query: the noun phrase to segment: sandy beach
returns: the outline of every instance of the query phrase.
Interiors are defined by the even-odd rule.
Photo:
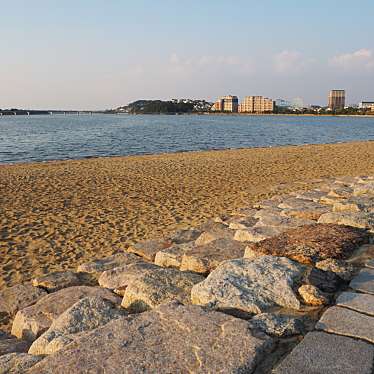
[[[231,212],[259,200],[284,192],[310,188],[313,184],[312,179],[343,175],[365,175],[374,173],[374,142],[357,142],[352,143],[329,145],[315,145],[169,154],[145,156],[90,159],[75,161],[60,161],[45,163],[9,165],[0,165],[0,287],[12,285],[55,270],[75,268],[76,264],[111,254],[141,239],[158,237],[185,226],[195,226],[211,217]]]

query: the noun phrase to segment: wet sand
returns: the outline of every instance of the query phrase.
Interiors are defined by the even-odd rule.
[[[109,255],[140,239],[158,237],[183,227],[197,225],[211,217],[230,212],[259,200],[284,192],[309,188],[315,184],[311,180],[316,178],[345,175],[365,175],[374,173],[374,142],[355,142],[343,144],[233,150],[94,159],[0,166],[0,287],[12,285],[55,270],[75,269],[77,265],[91,259]]]

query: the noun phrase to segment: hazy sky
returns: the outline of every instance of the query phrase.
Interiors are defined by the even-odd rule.
[[[115,0],[0,0],[1,9],[0,32],[1,37],[0,88],[0,108],[32,108],[99,109],[116,107],[141,98],[205,98],[211,100],[224,94],[249,95],[263,95],[275,98],[287,98],[302,97],[306,103],[325,104],[328,90],[335,88],[346,88],[348,104],[367,99],[374,100],[374,0],[315,0],[311,1],[281,0],[254,1],[248,0],[187,0]]]

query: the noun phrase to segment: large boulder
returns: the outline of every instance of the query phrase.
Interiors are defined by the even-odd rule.
[[[374,215],[369,213],[363,212],[354,213],[346,212],[332,212],[324,214],[319,218],[318,223],[328,223],[342,225],[350,226],[360,228],[374,230]]]
[[[168,267],[178,268],[181,266],[183,255],[190,250],[195,246],[193,242],[188,243],[176,244],[164,250],[157,252],[154,262],[157,266]]]
[[[98,274],[111,269],[121,266],[136,262],[142,260],[142,258],[131,253],[121,252],[116,254],[79,265],[77,269],[78,272],[84,272],[89,273]]]
[[[92,279],[88,276],[83,273],[78,273],[70,271],[58,271],[36,278],[32,279],[32,285],[36,287],[40,287],[48,291],[49,293],[57,291],[61,289],[70,287],[75,286],[87,285],[91,285]]]
[[[257,227],[252,227],[247,229],[237,230],[234,235],[234,240],[241,242],[251,242],[256,243],[275,236],[279,235],[283,231],[280,227],[268,226],[261,226]]]
[[[4,289],[0,291],[0,319],[2,324],[6,324],[11,320],[18,311],[29,306],[34,304],[41,298],[47,294],[47,292],[39,288],[35,287],[30,283],[23,283]]]
[[[115,289],[120,289],[121,287],[125,287],[141,275],[146,273],[152,271],[159,269],[160,267],[154,264],[146,262],[138,262],[108,270],[103,272],[99,279],[99,285],[102,287],[114,290]]]
[[[15,337],[1,331],[0,332],[0,356],[11,353],[19,352],[17,353],[27,352],[28,349],[30,345],[30,343],[26,341],[18,339]]]
[[[205,305],[217,309],[225,311],[232,311],[239,314],[256,314],[266,312],[276,306],[280,306],[293,309],[300,309],[300,302],[295,294],[294,289],[304,272],[304,266],[283,257],[263,256],[253,260],[243,259],[237,259],[224,262],[209,275],[207,279],[193,287],[191,293],[191,297],[193,304]]]
[[[29,350],[29,354],[40,355],[55,353],[73,341],[76,334],[92,330],[109,322],[114,319],[122,318],[126,315],[125,311],[111,302],[100,297],[87,297],[80,300],[65,311],[53,321],[49,329],[33,342]]]
[[[364,230],[356,228],[331,224],[315,224],[290,230],[272,238],[267,239],[258,243],[248,245],[252,251],[262,254],[287,257],[302,263],[311,264],[328,258],[345,259],[349,257],[360,245],[368,242],[369,238],[369,234]]]
[[[272,340],[264,334],[261,338],[252,335],[248,322],[220,313],[206,310],[196,306],[183,306],[173,302],[152,311],[115,320],[89,333],[83,335],[64,349],[47,357],[29,371],[30,374],[67,373],[183,373],[191,372],[200,373],[231,373],[252,372],[256,366],[272,347]]]
[[[269,313],[262,313],[253,317],[249,322],[252,328],[252,329],[261,331],[271,336],[280,337],[285,337],[302,334],[304,332],[305,328],[302,318],[293,317],[293,316],[279,314]]]
[[[243,257],[245,248],[245,244],[239,242],[231,239],[223,238],[212,241],[208,244],[200,246],[196,246],[190,249],[183,254],[181,263],[180,270],[185,271],[191,271],[203,274],[207,274],[216,268],[221,263],[226,260]]]
[[[195,240],[195,245],[200,246],[208,244],[213,241],[224,238],[229,239],[233,239],[234,231],[229,229],[225,224],[218,222],[209,221],[198,228],[202,231],[200,236]]]
[[[119,304],[121,300],[108,290],[103,289],[99,287],[76,286],[60,290],[51,294],[47,295],[40,299],[37,303],[33,305],[18,311],[13,322],[12,329],[12,334],[19,338],[25,339],[29,341],[33,341],[50,327],[54,319],[55,319],[67,309],[81,299],[90,296],[98,296],[113,302]]]
[[[152,240],[146,240],[139,242],[134,245],[130,246],[127,250],[127,252],[135,254],[143,258],[143,260],[153,262],[155,258],[156,253],[159,251],[169,247],[173,244],[170,240],[164,239],[156,239]]]
[[[189,272],[183,272],[176,269],[166,268],[161,268],[141,274],[132,281],[125,289],[123,300],[121,306],[132,312],[142,312],[154,308],[158,306],[175,300],[188,305],[190,301],[191,288],[196,284],[204,280],[203,276]]]
[[[29,369],[43,359],[43,356],[36,356],[30,355],[26,353],[12,353],[0,356],[0,374],[23,374]]]
[[[201,231],[195,228],[189,228],[187,229],[182,229],[175,232],[170,235],[169,235],[168,239],[175,244],[182,244],[192,242],[196,240],[201,234]]]

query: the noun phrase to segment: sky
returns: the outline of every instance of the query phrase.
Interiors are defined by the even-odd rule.
[[[1,11],[0,32],[1,43],[0,56],[0,108],[57,109],[103,109],[119,107],[137,99],[197,98],[214,101],[218,96],[233,94],[242,97],[248,95],[263,95],[268,97],[290,99],[300,96],[306,104],[326,105],[328,90],[333,89],[347,89],[347,104],[374,99],[374,0],[316,0],[312,1],[280,0],[255,1],[249,0],[222,1],[218,0],[135,0],[0,0]]]

